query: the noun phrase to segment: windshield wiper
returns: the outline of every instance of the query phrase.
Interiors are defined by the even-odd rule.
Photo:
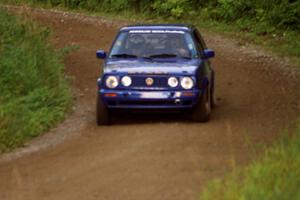
[[[143,57],[139,57],[143,59],[152,61],[153,60],[152,57],[145,56],[141,56]]]
[[[135,55],[127,54],[123,53],[125,54],[115,54],[111,55],[111,57],[120,58],[137,58],[137,56]]]
[[[185,59],[190,59],[188,60],[193,59],[191,57],[187,56],[178,56],[178,58]]]
[[[156,55],[151,55],[148,57],[146,57],[151,59],[152,58],[176,58],[187,59],[191,59],[191,57],[187,56],[181,56],[174,54],[154,54]]]
[[[162,53],[164,54],[158,54],[148,56],[151,58],[173,58],[178,56],[175,54],[170,54]]]

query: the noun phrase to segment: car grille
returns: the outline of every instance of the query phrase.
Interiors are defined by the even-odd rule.
[[[142,75],[138,76],[131,76],[132,78],[132,86],[131,84],[132,89],[149,90],[157,90],[170,89],[170,87],[168,85],[168,77],[164,76],[152,75]],[[152,85],[148,85],[146,84],[146,80],[147,78],[151,78],[153,79],[153,83]]]

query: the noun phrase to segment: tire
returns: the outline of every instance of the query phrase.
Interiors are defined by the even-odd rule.
[[[111,123],[109,111],[108,110],[105,106],[103,102],[99,93],[98,91],[97,95],[96,110],[96,121],[98,126],[103,125],[109,125]]]
[[[195,109],[192,117],[194,122],[205,122],[209,121],[211,112],[211,94],[211,90],[207,87],[204,94],[202,94],[198,104]]]
[[[210,94],[211,100],[211,107],[212,109],[215,108],[216,104],[215,97],[215,80],[214,82],[215,78],[215,74],[214,76],[215,73],[213,73],[211,84],[211,90]]]

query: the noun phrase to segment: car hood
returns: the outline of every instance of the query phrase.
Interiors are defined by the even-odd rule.
[[[113,73],[126,74],[194,74],[201,64],[201,61],[190,60],[192,61],[180,62],[152,62],[130,61],[109,61],[105,64],[104,73],[108,73],[109,74]]]

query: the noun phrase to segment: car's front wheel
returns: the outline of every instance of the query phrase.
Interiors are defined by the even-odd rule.
[[[105,106],[103,102],[99,93],[98,91],[97,95],[96,110],[96,121],[98,125],[106,125],[110,124],[110,115],[108,110]]]
[[[209,121],[211,112],[211,107],[212,109],[211,102],[212,104],[211,97],[211,91],[208,86],[205,91],[201,96],[198,104],[193,112],[193,121],[198,122],[205,122]]]

